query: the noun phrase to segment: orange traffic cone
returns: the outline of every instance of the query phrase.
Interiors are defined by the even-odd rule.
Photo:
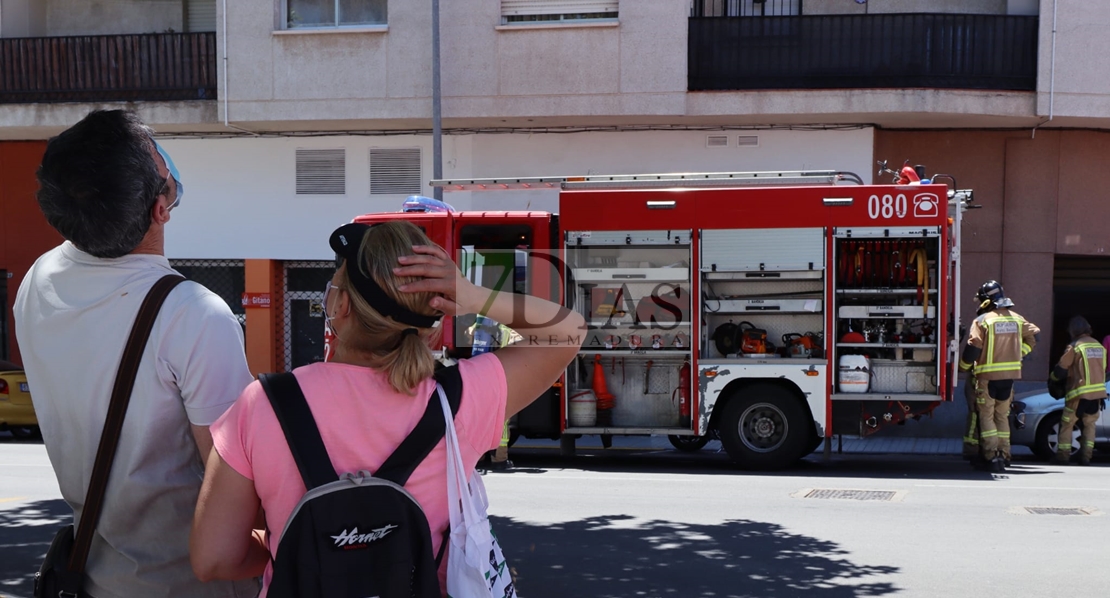
[[[597,400],[597,409],[612,409],[614,396],[608,392],[604,374],[604,369],[601,355],[595,355],[592,387]]]

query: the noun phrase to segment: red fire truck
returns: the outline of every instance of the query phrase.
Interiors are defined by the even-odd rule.
[[[600,176],[434,181],[445,189],[492,193],[499,189],[558,190],[558,212],[425,211],[367,214],[355,220],[370,223],[402,217],[422,227],[434,241],[457,252],[463,271],[483,285],[553,298],[586,316],[581,354],[560,383],[516,417],[513,436],[561,439],[564,454],[573,454],[576,437],[599,434],[606,443],[615,435],[667,436],[677,449],[694,451],[717,437],[736,464],[753,469],[777,469],[799,459],[836,434],[862,436],[921,417],[952,397],[957,359],[960,220],[973,199],[971,191],[957,189],[953,178],[938,174],[928,181],[906,169],[897,184],[865,185],[856,174],[829,171]],[[472,321],[447,322],[446,354],[466,357]]]

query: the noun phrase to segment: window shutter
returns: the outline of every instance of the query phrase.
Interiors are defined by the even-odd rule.
[[[708,135],[706,141],[706,147],[728,147],[728,135]]]
[[[190,32],[213,32],[217,31],[217,13],[216,0],[186,0],[186,14],[185,31]]]
[[[755,147],[759,145],[759,140],[757,135],[742,135],[737,137],[737,147]]]
[[[345,195],[345,149],[296,149],[296,195]]]
[[[501,0],[502,16],[535,15],[584,14],[597,13],[613,13],[618,12],[619,0]]]
[[[407,195],[419,195],[422,191],[421,148],[371,148],[370,153],[370,195],[402,194]]]

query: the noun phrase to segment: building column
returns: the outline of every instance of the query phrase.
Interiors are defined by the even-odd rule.
[[[275,260],[261,259],[247,259],[244,264],[245,270],[245,285],[244,300],[246,316],[246,326],[245,349],[249,368],[256,377],[262,373],[279,371],[279,359],[278,348],[282,342],[278,311],[281,305],[281,263]]]

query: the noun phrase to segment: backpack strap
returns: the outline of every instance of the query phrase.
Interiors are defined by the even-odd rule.
[[[262,374],[259,380],[277,417],[307,490],[333,482],[339,479],[331,462],[315,421],[302,391],[293,372]]]
[[[414,471],[445,435],[446,423],[438,397],[438,393],[433,390],[428,400],[428,405],[423,416],[411,433],[385,461],[373,476],[388,480],[403,486]],[[437,370],[434,377],[439,386],[443,387],[453,416],[457,414],[461,402],[462,382],[458,365]]]

